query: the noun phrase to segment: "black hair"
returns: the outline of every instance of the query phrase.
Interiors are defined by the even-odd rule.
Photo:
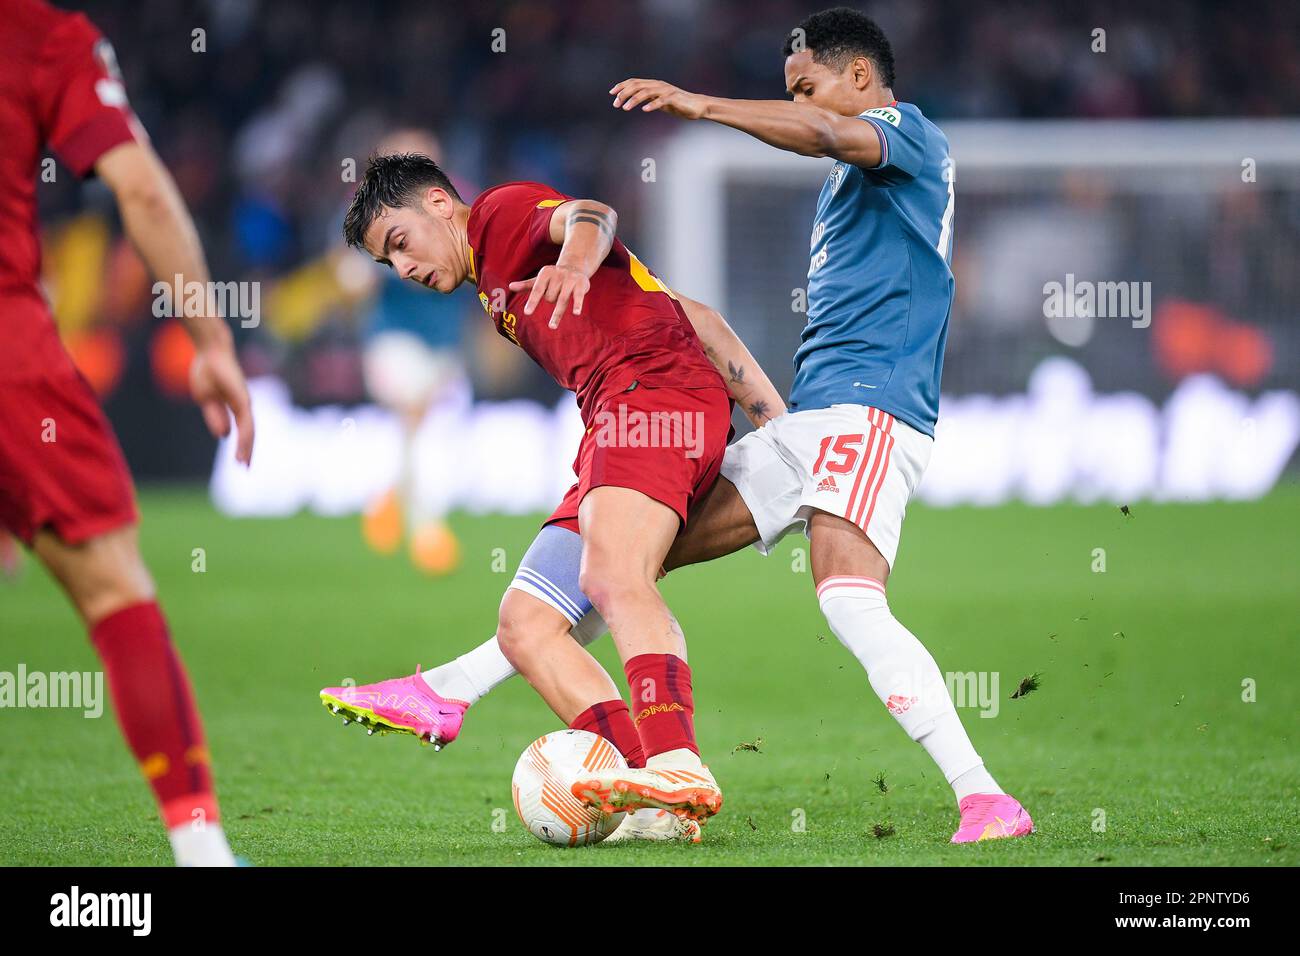
[[[458,201],[462,199],[444,171],[428,156],[418,153],[396,153],[370,157],[364,174],[345,216],[343,226],[344,238],[350,247],[363,247],[365,233],[384,209],[405,206],[418,206],[424,191],[433,185],[442,188]]]
[[[884,33],[876,22],[861,12],[847,7],[837,7],[813,14],[804,20],[787,36],[783,49],[784,57],[807,48],[814,61],[841,71],[852,59],[861,56],[867,57],[876,65],[883,86],[892,87],[894,83],[894,59],[891,45]]]

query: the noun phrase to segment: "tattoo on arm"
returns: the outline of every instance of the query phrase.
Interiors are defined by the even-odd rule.
[[[758,400],[751,403],[748,407],[749,412],[756,418],[767,421],[770,417],[768,402],[762,400]]]
[[[728,370],[732,381],[738,384],[744,384],[744,370],[743,366],[737,366],[728,360]]]
[[[604,211],[586,207],[579,207],[572,210],[569,215],[567,221],[570,226],[580,223],[590,223],[597,226],[601,233],[612,242],[614,234],[609,217]]]

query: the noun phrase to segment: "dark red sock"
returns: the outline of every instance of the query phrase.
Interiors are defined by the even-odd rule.
[[[698,755],[693,723],[693,703],[690,668],[680,657],[669,654],[643,654],[629,659],[625,665],[633,706],[634,721],[646,759],[673,749],[687,748]]]
[[[580,714],[569,724],[570,728],[588,731],[604,737],[622,754],[629,767],[639,768],[645,765],[641,741],[633,722],[627,705],[621,698],[609,701],[597,703]]]
[[[170,828],[199,819],[215,824],[219,819],[203,731],[186,673],[175,651],[162,612],[155,602],[147,602],[124,608],[96,623],[90,635],[104,666],[114,709],[124,736],[156,796],[165,824]]]

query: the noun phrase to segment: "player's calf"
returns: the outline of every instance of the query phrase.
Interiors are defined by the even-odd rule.
[[[680,516],[661,502],[629,488],[607,486],[594,489],[581,502],[579,518],[583,533],[582,587],[609,624],[623,660],[630,691],[631,712],[646,760],[646,768],[577,782],[573,793],[590,802],[622,808],[657,807],[703,819],[721,807],[721,791],[700,761],[694,730],[691,669],[682,656],[684,637],[655,586],[656,574],[679,525]]]
[[[231,867],[235,862],[222,830],[203,727],[185,668],[176,652],[160,607],[153,599],[153,584],[137,548],[134,526],[127,526],[72,546],[47,530],[37,534],[33,547],[69,595],[87,624],[104,668],[115,714],[125,739],[156,798],[178,865]]]
[[[374,733],[406,733],[441,748],[459,736],[465,711],[517,672],[497,634],[477,647],[433,669],[411,676],[353,688],[325,688],[320,696],[329,711]],[[545,648],[578,651],[605,632],[605,624],[577,585],[582,542],[576,531],[551,525],[543,528],[524,556],[502,602],[498,626],[517,661]],[[555,665],[554,681],[558,690],[548,701],[568,723],[596,702],[614,700],[618,695],[598,664],[595,685],[563,701],[566,663],[545,658]],[[533,669],[531,679],[543,683],[545,671]],[[626,749],[619,740],[610,739],[621,752]],[[424,688],[411,682],[418,679]]]
[[[619,692],[606,671],[574,637],[570,620],[555,607],[531,593],[512,587],[503,595],[498,618],[497,641],[504,656],[563,721],[569,723],[594,704],[619,698]]]

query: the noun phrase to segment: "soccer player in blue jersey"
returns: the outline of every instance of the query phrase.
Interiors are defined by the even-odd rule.
[[[989,774],[961,724],[940,671],[927,649],[891,614],[885,587],[895,560],[905,509],[929,461],[938,409],[942,360],[954,290],[951,262],[954,206],[952,164],[945,135],[912,104],[895,99],[892,47],[875,22],[850,8],[837,8],[810,16],[787,37],[784,78],[792,101],[733,100],[691,93],[657,80],[629,79],[613,87],[614,107],[720,122],[794,154],[836,159],[819,196],[812,229],[808,290],[808,321],[797,353],[789,409],[728,448],[719,481],[695,509],[664,564],[667,569],[709,560],[752,544],[765,555],[789,531],[800,529],[810,538],[812,567],[819,603],[833,631],[865,668],[873,690],[904,731],[930,754],[955,792],[961,819],[953,843],[1022,836],[1033,831],[1030,815]],[[557,710],[554,661],[565,660],[564,687],[599,686],[594,659],[558,647],[591,637],[590,603],[574,586],[576,565],[556,533],[539,535],[511,588],[533,598],[526,627],[502,614],[496,639],[427,675],[435,692],[474,702],[515,667]],[[575,784],[575,793],[600,789],[593,781]],[[707,350],[713,347],[707,328],[699,331]]]

